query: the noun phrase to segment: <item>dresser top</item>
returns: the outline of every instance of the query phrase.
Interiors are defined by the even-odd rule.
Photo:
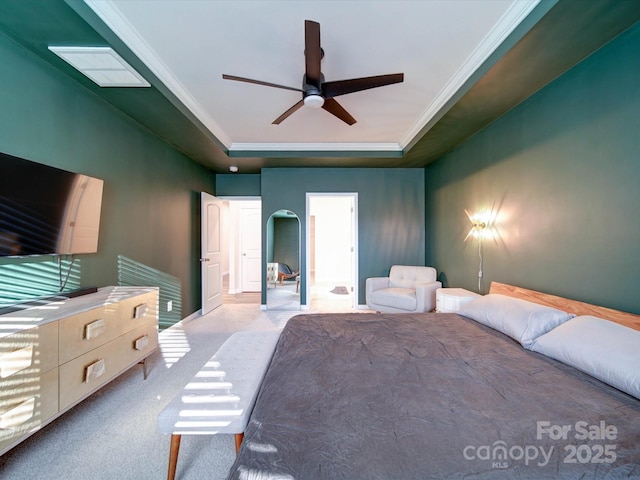
[[[66,298],[59,296],[36,304],[32,303],[27,308],[8,313],[0,316],[0,338],[16,333],[20,331],[38,326],[99,307],[116,303],[140,295],[158,290],[158,287],[116,286],[100,287],[97,292],[73,298]]]

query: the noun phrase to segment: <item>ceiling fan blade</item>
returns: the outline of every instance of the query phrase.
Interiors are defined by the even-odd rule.
[[[222,76],[223,79],[238,81],[260,85],[272,87],[289,90],[305,93],[302,89],[293,87],[285,86],[268,82],[257,80],[236,76],[224,74]]]
[[[322,107],[322,108],[340,119],[349,125],[352,125],[356,123],[356,121],[337,101],[332,98],[327,98]]]
[[[321,83],[321,60],[323,55],[320,43],[320,24],[310,20],[305,20],[305,63],[306,83],[313,85],[319,88]]]
[[[304,100],[301,100],[295,104],[286,111],[275,120],[271,123],[277,125],[279,124],[304,105]]]
[[[345,80],[326,82],[322,84],[322,92],[326,98],[330,98],[360,91],[403,82],[404,78],[404,73],[391,74]]]

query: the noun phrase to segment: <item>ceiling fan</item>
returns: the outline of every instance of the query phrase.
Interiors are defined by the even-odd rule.
[[[333,98],[338,96],[387,85],[403,82],[404,77],[403,73],[383,75],[336,81],[325,82],[320,66],[324,53],[320,45],[320,24],[309,20],[305,20],[305,72],[302,83],[302,88],[291,87],[253,79],[224,74],[222,79],[233,80],[301,92],[303,98],[271,123],[279,124],[304,105],[314,108],[322,108],[340,119],[349,125],[353,125],[357,121]]]

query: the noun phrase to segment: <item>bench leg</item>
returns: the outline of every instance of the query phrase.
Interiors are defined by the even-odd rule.
[[[168,471],[167,480],[174,480],[176,471],[181,435],[176,434],[172,434],[171,436],[170,451]]]
[[[244,434],[242,433],[237,433],[239,434],[235,434],[235,442],[236,454],[237,454],[239,450],[243,440]]]

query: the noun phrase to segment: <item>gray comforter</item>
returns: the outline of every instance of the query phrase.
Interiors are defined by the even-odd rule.
[[[228,479],[349,479],[510,478],[640,478],[640,401],[554,360],[526,350],[505,335],[456,314],[302,314],[291,319],[283,331],[261,389],[239,454]]]

